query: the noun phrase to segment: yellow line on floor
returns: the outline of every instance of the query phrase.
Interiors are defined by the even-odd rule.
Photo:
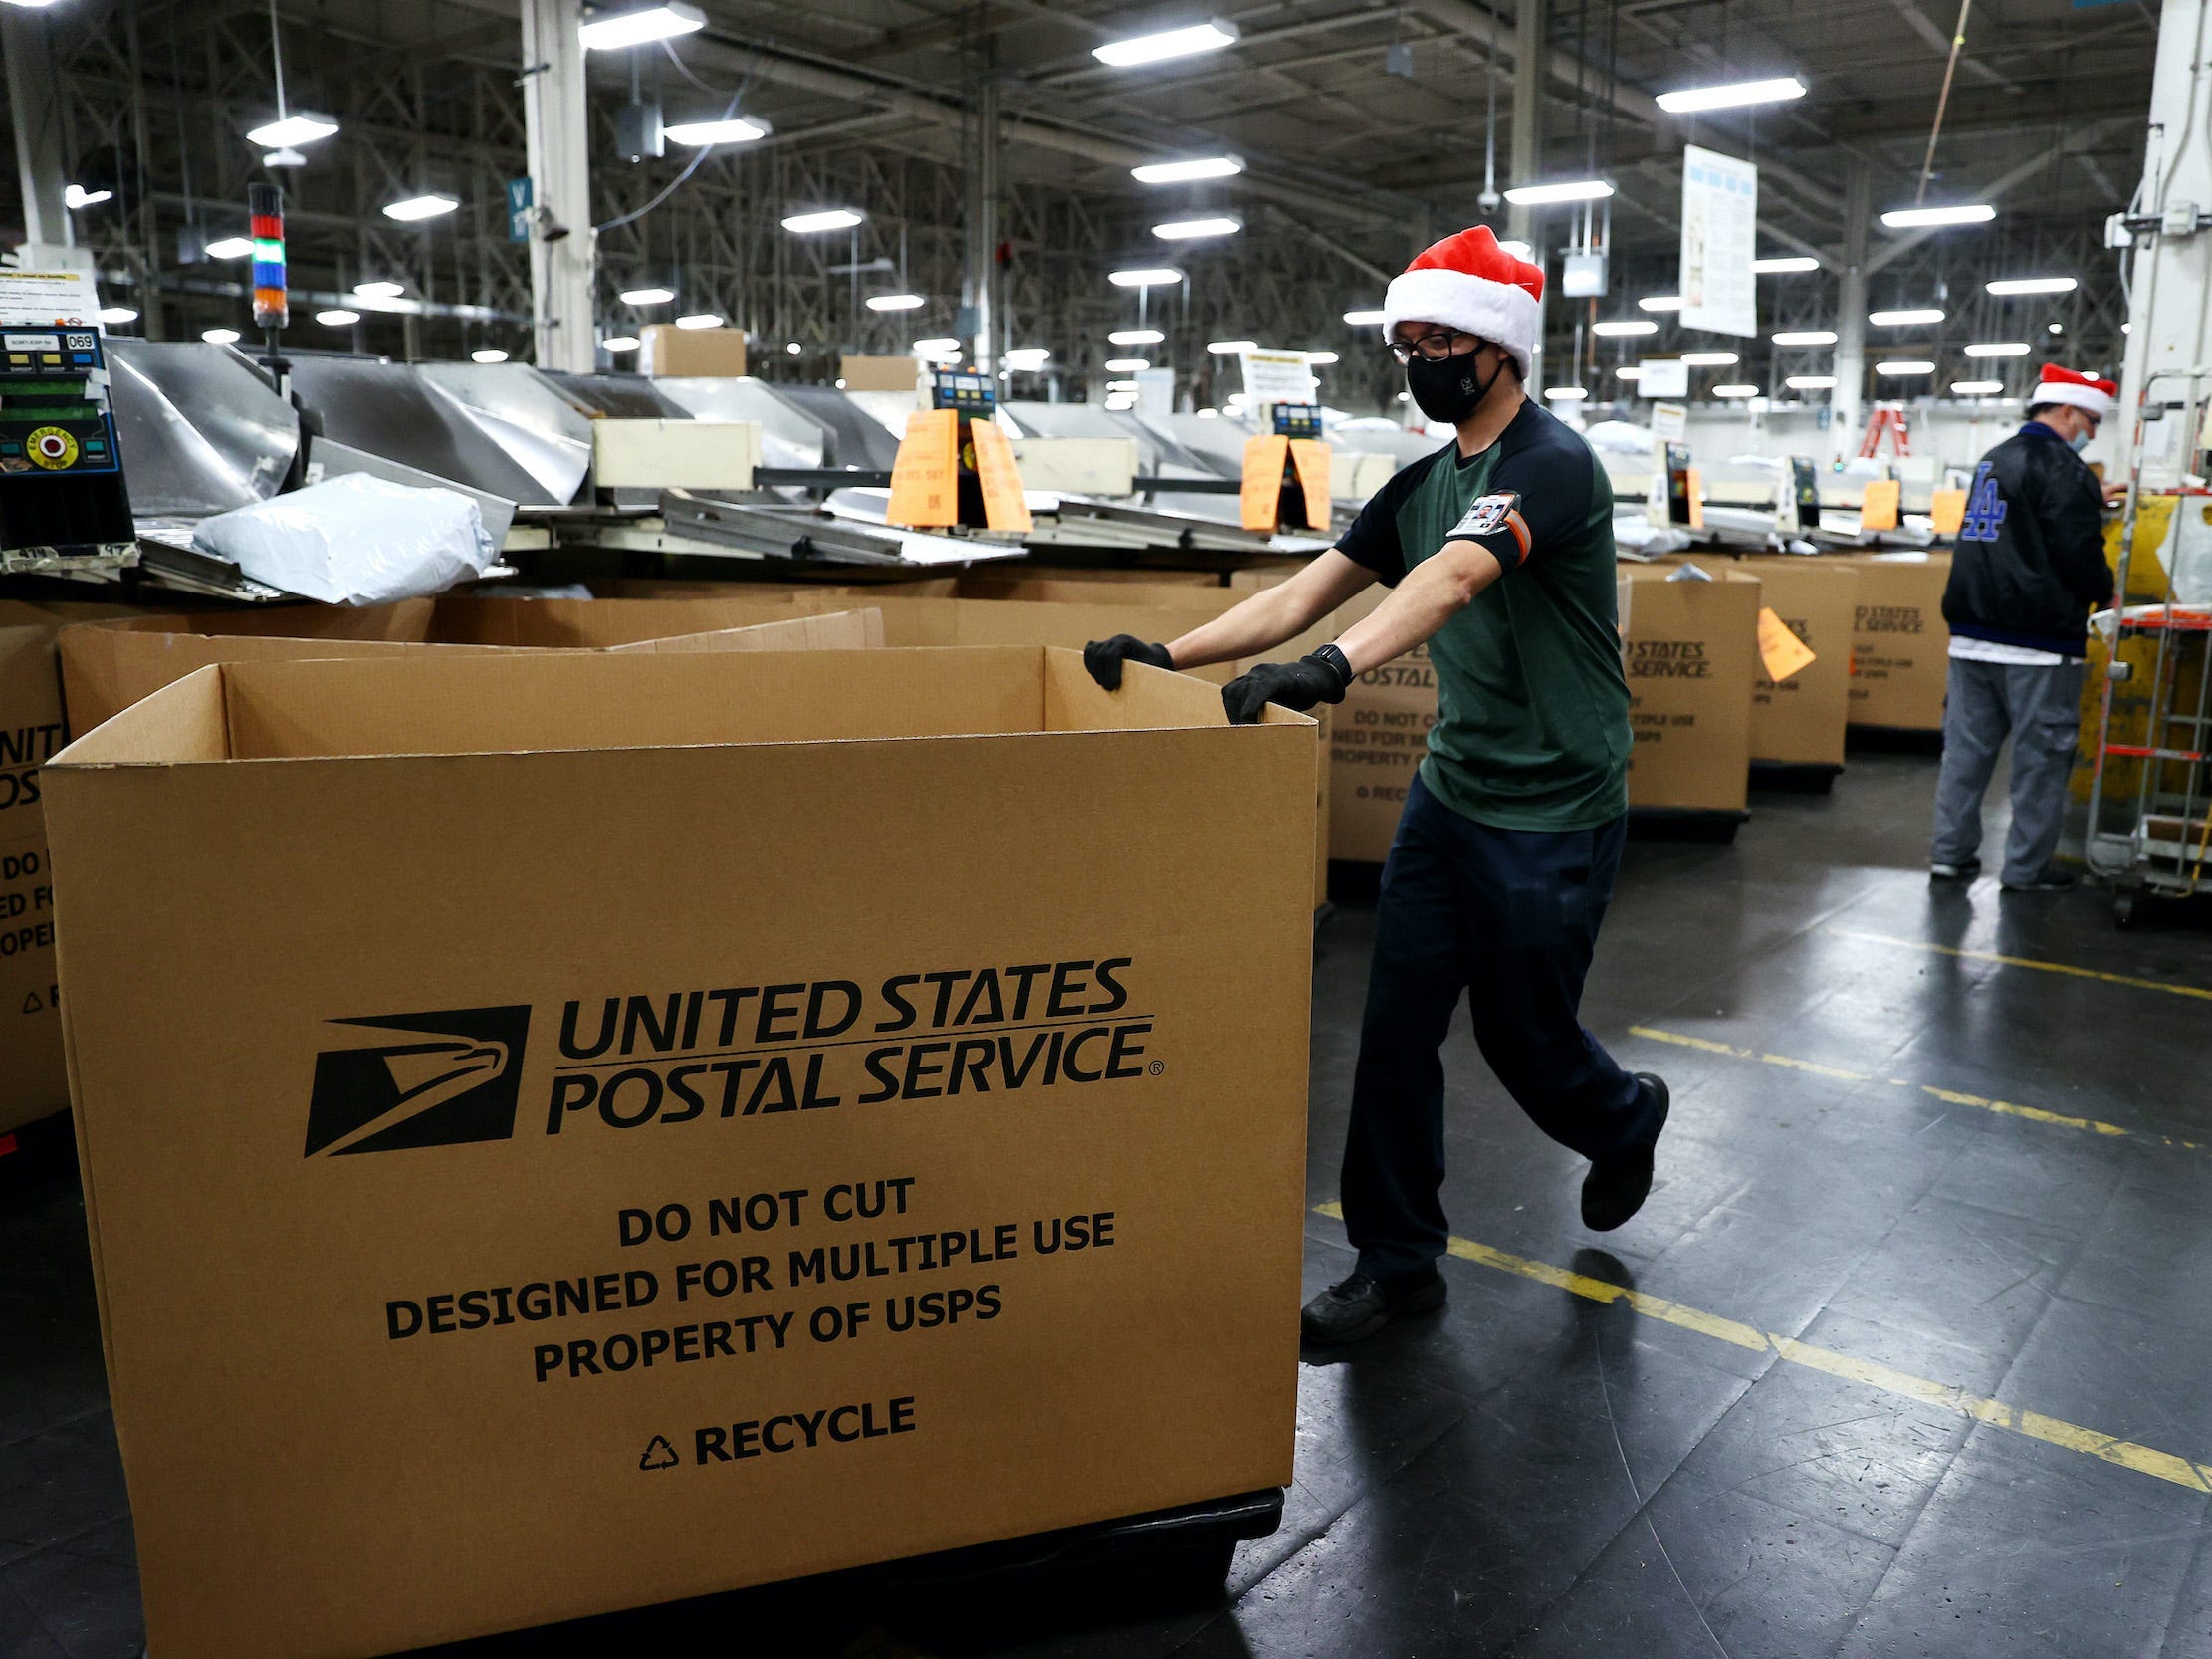
[[[2077,1452],[2198,1492],[2212,1492],[2212,1466],[2174,1455],[1869,1360],[1769,1332],[1758,1327],[1453,1236],[1446,1245],[1450,1256],[1553,1287],[1595,1303],[1624,1304],[1641,1315],[1755,1352],[1771,1352],[1780,1360],[1966,1417],[2013,1434]],[[1317,1213],[1342,1221],[1340,1204],[1319,1205]]]
[[[1926,1084],[1912,1084],[1904,1079],[1887,1078],[1892,1086],[1913,1087],[1948,1104],[1969,1106],[1995,1113],[2101,1135],[2153,1142],[2172,1148],[2200,1151],[2206,1148],[2200,1143],[2144,1132],[2101,1120],[2062,1113]],[[1779,1056],[1649,1026],[1629,1027],[1633,1036],[1698,1051],[1802,1070],[1846,1081],[1870,1081],[1871,1076],[1788,1057]]]
[[[2211,989],[2128,976],[2062,963],[1959,948],[1829,924],[1824,930],[1839,936],[1963,959],[1992,962],[2007,966],[2049,972],[2203,1000],[2212,1001]]]

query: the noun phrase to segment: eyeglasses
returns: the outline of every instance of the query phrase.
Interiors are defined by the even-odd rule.
[[[1386,348],[1400,364],[1409,363],[1416,355],[1429,361],[1440,361],[1455,356],[1454,343],[1461,335],[1451,331],[1438,331],[1418,338],[1411,342],[1391,341]],[[1479,351],[1485,343],[1477,337],[1468,337],[1476,339],[1476,345],[1469,350]]]

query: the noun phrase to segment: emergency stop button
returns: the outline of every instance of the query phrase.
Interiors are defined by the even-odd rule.
[[[34,430],[27,439],[26,448],[33,463],[47,470],[60,470],[72,466],[80,456],[79,444],[74,435],[62,428],[45,427]]]

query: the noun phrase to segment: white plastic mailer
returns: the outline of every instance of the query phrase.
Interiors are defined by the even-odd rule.
[[[301,596],[335,604],[370,605],[434,593],[483,574],[497,556],[476,501],[453,490],[402,486],[364,474],[348,474],[204,520],[194,531],[194,548],[235,563],[247,577]]]

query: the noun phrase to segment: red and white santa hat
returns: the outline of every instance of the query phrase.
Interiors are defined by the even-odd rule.
[[[1415,258],[1403,273],[1389,283],[1382,322],[1386,341],[1402,322],[1419,321],[1472,334],[1506,349],[1517,362],[1523,379],[1530,373],[1532,353],[1540,335],[1543,270],[1503,251],[1488,226],[1476,226],[1435,243]]]
[[[2051,363],[2042,366],[2040,381],[2029,401],[2031,405],[2062,404],[2080,408],[2100,420],[2109,417],[2116,406],[2118,387],[2113,380],[2097,378]]]

